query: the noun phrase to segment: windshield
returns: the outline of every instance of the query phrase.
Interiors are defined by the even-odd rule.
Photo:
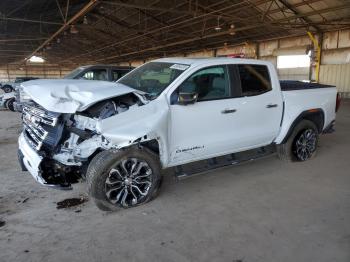
[[[84,67],[79,67],[77,68],[62,78],[67,79],[75,79],[84,69]]]
[[[179,64],[174,63],[156,62],[150,62],[139,67],[132,71],[124,77],[117,82],[128,86],[135,89],[148,93],[152,98],[159,96],[166,88],[168,86],[181,74],[189,67],[189,65]]]

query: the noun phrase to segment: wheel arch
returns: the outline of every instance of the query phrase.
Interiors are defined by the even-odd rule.
[[[308,120],[312,122],[317,126],[318,132],[320,134],[323,130],[325,120],[325,116],[324,111],[320,108],[316,108],[314,109],[309,109],[302,112],[296,117],[289,128],[287,133],[281,142],[281,143],[285,143],[288,139],[292,133],[297,124],[301,122],[303,120]]]

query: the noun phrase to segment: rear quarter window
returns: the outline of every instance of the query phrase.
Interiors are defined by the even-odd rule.
[[[262,94],[271,90],[272,90],[271,81],[268,68],[264,65],[255,65],[243,64],[238,66],[238,68],[242,92],[242,96],[253,96],[257,95]]]

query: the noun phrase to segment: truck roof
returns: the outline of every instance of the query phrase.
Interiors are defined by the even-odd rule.
[[[194,65],[208,64],[212,63],[214,64],[218,63],[229,64],[256,64],[267,65],[271,65],[271,63],[267,61],[262,60],[250,59],[235,58],[223,57],[207,57],[199,58],[195,57],[195,58],[188,57],[182,58],[184,57],[171,57],[169,58],[162,58],[154,60],[152,61],[160,62],[177,63],[181,64]]]
[[[108,68],[125,69],[134,69],[134,67],[130,66],[123,66],[115,65],[101,64],[97,64],[95,65],[83,65],[78,67],[81,68],[85,68],[83,69],[90,68]]]

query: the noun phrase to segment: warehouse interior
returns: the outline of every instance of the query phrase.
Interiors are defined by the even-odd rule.
[[[79,65],[96,64],[117,64],[137,66],[155,58],[172,56],[183,57],[210,57],[231,55],[268,60],[277,65],[277,56],[290,55],[306,55],[308,51],[313,50],[311,69],[304,67],[279,69],[280,76],[285,79],[316,80],[315,70],[316,64],[320,64],[320,83],[337,85],[339,91],[348,96],[350,81],[346,73],[349,69],[349,51],[350,47],[349,30],[349,4],[347,0],[303,1],[294,0],[288,1],[170,1],[157,1],[144,3],[140,1],[70,1],[72,2],[38,0],[36,1],[2,1],[1,6],[2,16],[0,20],[2,30],[0,46],[1,57],[0,74],[0,81],[9,81],[18,76],[36,76],[42,78],[60,78]],[[46,61],[41,65],[31,64],[25,61],[33,55],[42,56]],[[320,61],[316,58],[319,46]],[[307,32],[310,32],[316,41],[315,43]]]
[[[294,80],[334,86],[342,99],[334,133],[322,136],[316,158],[297,164],[281,162],[273,157],[219,170],[179,181],[169,175],[164,179],[160,197],[146,205],[116,212],[101,212],[89,201],[84,183],[75,186],[76,190],[64,192],[45,188],[36,183],[28,173],[20,171],[17,161],[17,140],[22,129],[21,114],[0,109],[0,182],[0,261],[60,261],[64,259],[92,261],[226,261],[240,262],[265,261],[350,261],[350,180],[349,176],[350,88],[350,0],[150,0],[1,0],[0,5],[0,84],[4,85],[24,76],[45,79],[60,79],[78,67],[88,65],[107,65],[137,67],[155,59],[169,57],[192,58],[217,57],[257,59],[270,62],[275,66],[280,80]],[[82,200],[78,206],[64,209],[56,207],[57,202],[70,197]]]

